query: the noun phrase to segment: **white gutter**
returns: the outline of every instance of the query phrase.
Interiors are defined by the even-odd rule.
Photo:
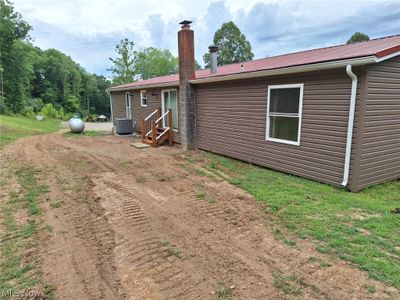
[[[352,71],[352,65],[346,65],[346,72],[348,76],[352,79],[351,93],[350,102],[348,122],[347,139],[346,143],[345,158],[343,178],[343,182],[340,184],[344,187],[347,186],[349,178],[349,174],[351,155],[352,140],[354,123],[354,119],[356,103],[357,81],[358,81],[357,77]]]
[[[375,62],[378,63],[382,61],[385,61],[386,60],[400,55],[400,51],[398,51],[396,52],[391,54],[380,58],[376,58]]]
[[[340,68],[345,67],[348,65],[356,66],[368,64],[372,63],[376,63],[376,56],[367,56],[365,57],[355,58],[342,60],[311,64],[291,67],[267,70],[256,71],[236,73],[231,75],[211,76],[203,78],[195,79],[188,81],[192,84],[198,84],[212,82],[216,82],[240,79],[252,78],[269,76],[276,75],[296,73],[314,71],[327,69]]]
[[[111,93],[109,93],[110,99],[110,111],[111,113],[110,118],[112,125],[113,123],[113,117],[112,102],[112,97]]]

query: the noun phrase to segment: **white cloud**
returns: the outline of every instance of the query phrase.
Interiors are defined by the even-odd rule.
[[[115,44],[124,37],[134,41],[139,48],[151,46],[170,49],[171,53],[177,54],[177,33],[180,20],[187,19],[195,21],[192,26],[195,32],[196,58],[202,63],[202,56],[211,42],[213,35],[223,22],[233,20],[251,42],[256,58],[342,43],[355,31],[362,31],[373,37],[399,33],[400,23],[400,8],[397,1],[308,1],[301,0],[283,1],[231,0],[220,1],[202,0],[189,1],[185,0],[158,1],[154,0],[139,1],[126,0],[16,0],[15,7],[34,28],[31,34],[35,39],[35,44],[43,48],[56,48],[69,55],[89,71],[105,74],[109,64],[108,57],[112,56]]]

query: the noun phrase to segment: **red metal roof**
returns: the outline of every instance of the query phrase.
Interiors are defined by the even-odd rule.
[[[221,66],[217,68],[217,73],[211,75],[209,69],[200,70],[196,71],[196,79],[228,75],[289,67],[347,59],[370,56],[383,57],[391,54],[400,51],[400,35],[396,35],[348,45],[347,44],[310,50],[293,53],[238,63]],[[114,87],[110,89],[120,89],[133,88],[137,87],[167,84],[179,84],[179,74],[163,76],[145,80],[141,80],[131,83]]]

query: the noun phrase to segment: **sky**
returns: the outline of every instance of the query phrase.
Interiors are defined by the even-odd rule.
[[[177,32],[180,28],[179,22],[185,19],[193,21],[192,28],[195,34],[195,55],[198,62],[203,65],[202,57],[212,42],[214,33],[223,23],[231,20],[236,23],[251,44],[255,58],[260,58],[321,47],[343,44],[356,31],[363,32],[374,38],[396,34],[400,34],[400,0],[391,1],[377,0],[318,1],[302,0],[281,1],[239,0],[142,0],[13,0],[15,8],[33,28],[31,34],[35,45],[43,49],[56,48],[70,56],[89,72],[111,76],[107,70],[110,66],[109,57],[115,57],[115,46],[121,39],[126,38],[133,41],[138,49],[148,47],[167,48],[177,57]]]

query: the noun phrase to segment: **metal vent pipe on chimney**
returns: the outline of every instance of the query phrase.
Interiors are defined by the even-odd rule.
[[[216,74],[217,72],[217,59],[218,47],[213,45],[211,45],[207,48],[209,49],[210,57],[210,68],[211,74]]]

